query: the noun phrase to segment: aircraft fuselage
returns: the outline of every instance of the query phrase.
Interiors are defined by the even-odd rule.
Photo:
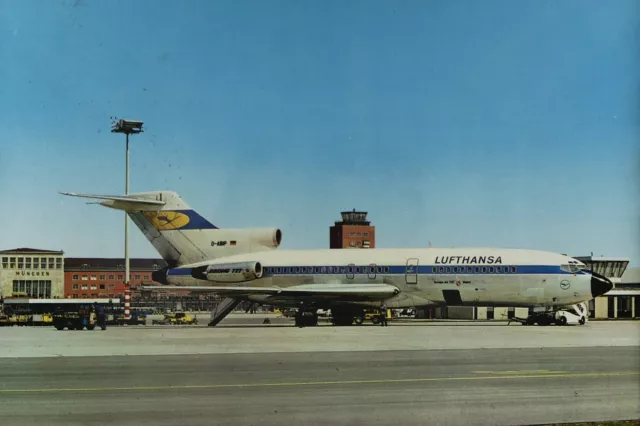
[[[591,274],[583,269],[584,265],[570,257],[550,252],[517,249],[471,248],[449,249],[429,248],[425,249],[359,249],[309,250],[272,250],[219,258],[213,261],[170,269],[167,274],[167,284],[193,286],[216,286],[216,281],[194,278],[191,273],[197,266],[247,262],[259,262],[263,272],[262,277],[233,284],[239,287],[288,287],[312,284],[384,284],[396,286],[401,292],[386,301],[387,306],[397,308],[438,304],[455,305],[528,306],[563,306],[583,302],[593,297]],[[287,304],[288,300],[274,295],[249,295],[247,299],[262,303]],[[370,302],[374,307],[380,303]]]

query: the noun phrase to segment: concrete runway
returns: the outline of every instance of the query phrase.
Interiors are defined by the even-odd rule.
[[[154,326],[112,327],[105,331],[58,331],[51,327],[0,327],[0,425],[134,424],[138,425],[285,424],[410,425],[527,424],[640,418],[640,322],[591,322],[584,326],[564,327],[526,327],[502,323],[450,322],[405,323],[395,322],[388,326],[335,327],[325,326],[300,329],[291,325],[253,326],[197,327]],[[248,318],[237,317],[240,324]]]
[[[110,327],[105,331],[58,331],[51,327],[0,327],[0,358],[23,357],[34,357],[134,355],[159,355],[237,353],[327,352],[364,351],[463,349],[503,349],[600,346],[640,346],[640,321],[591,322],[584,326],[570,326],[530,327],[500,323],[456,322],[433,322],[418,324],[391,323],[390,327],[370,326],[339,327],[323,326],[300,329],[292,325],[282,326],[227,326],[223,327],[177,326],[154,326]]]
[[[0,417],[2,425],[101,425],[107,423],[147,425],[200,425],[223,424],[253,425],[314,424],[383,425],[396,424],[479,425],[526,424],[640,418],[640,360],[638,347],[603,348],[583,347],[579,348],[502,349],[305,353],[231,354],[36,358],[0,358]]]

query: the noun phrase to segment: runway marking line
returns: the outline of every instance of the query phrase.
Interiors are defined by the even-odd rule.
[[[64,392],[90,392],[123,391],[167,390],[174,389],[180,390],[197,389],[240,388],[279,387],[311,386],[334,385],[363,384],[413,383],[426,382],[467,381],[513,379],[561,378],[609,377],[616,376],[627,376],[640,375],[639,371],[630,371],[628,372],[588,373],[545,374],[527,375],[482,376],[402,379],[385,379],[330,381],[302,382],[249,383],[245,384],[223,384],[201,385],[176,385],[154,386],[115,387],[93,388],[64,388],[20,389],[0,389],[0,394],[15,393],[41,393]]]
[[[480,374],[534,374],[538,373],[551,374],[567,374],[563,371],[541,370],[518,370],[496,371],[483,370],[481,371],[473,371],[473,373]]]

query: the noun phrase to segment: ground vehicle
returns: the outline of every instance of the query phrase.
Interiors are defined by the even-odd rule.
[[[197,318],[189,314],[182,312],[178,312],[174,313],[167,313],[162,320],[153,320],[152,323],[154,325],[179,325],[196,324],[198,323]]]
[[[519,322],[523,325],[534,325],[536,324],[544,326],[553,324],[558,325],[566,325],[575,324],[584,325],[588,320],[588,313],[586,305],[587,304],[582,303],[566,307],[556,311],[544,311],[531,314],[527,319],[519,318],[513,318],[510,320]]]
[[[360,325],[365,321],[372,321],[372,323],[376,325],[380,323],[380,310],[366,310],[363,316],[355,317],[355,324]],[[390,309],[387,309],[386,315],[388,320],[392,318],[392,313]]]
[[[6,326],[11,325],[10,321],[10,317],[8,315],[1,313],[0,314],[0,326]]]
[[[118,299],[99,298],[95,299],[37,299],[20,297],[4,299],[4,311],[9,320],[0,322],[6,322],[10,325],[53,325],[56,329],[61,330],[67,328],[71,330],[81,330],[85,328],[92,330],[96,324],[95,313],[92,320],[92,311],[96,303],[104,309],[106,314],[117,314],[120,303]]]
[[[286,317],[287,318],[292,318],[296,316],[297,309],[292,309],[284,308],[286,309],[282,309],[281,312],[282,316]]]
[[[132,310],[128,321],[125,318],[124,312],[118,312],[113,314],[111,319],[107,320],[105,324],[112,325],[146,325],[146,314],[136,310]]]
[[[94,313],[87,309],[80,309],[75,312],[57,312],[53,314],[53,325],[58,330],[63,330],[67,328],[70,330],[82,330],[86,327],[89,330],[94,330],[96,323],[96,318]]]

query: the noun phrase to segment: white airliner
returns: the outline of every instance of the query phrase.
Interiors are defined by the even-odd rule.
[[[161,288],[213,292],[227,297],[212,314],[211,326],[217,324],[241,301],[278,306],[302,306],[311,313],[319,309],[331,309],[335,325],[349,325],[362,316],[365,308],[378,307],[383,300],[388,308],[420,307],[437,305],[460,306],[496,306],[533,307],[543,311],[530,314],[525,323],[546,325],[555,321],[557,312],[563,309],[577,311],[583,325],[587,316],[585,302],[612,289],[613,285],[607,278],[587,270],[583,263],[565,255],[535,250],[489,248],[450,248],[275,250],[282,242],[282,232],[276,228],[244,229],[219,229],[188,206],[177,193],[169,191],[154,191],[122,196],[109,196],[69,193],[61,194],[101,200],[98,204],[126,212],[153,245],[169,266],[152,274],[155,281],[165,285]],[[308,324],[317,324],[317,315],[311,315]]]

